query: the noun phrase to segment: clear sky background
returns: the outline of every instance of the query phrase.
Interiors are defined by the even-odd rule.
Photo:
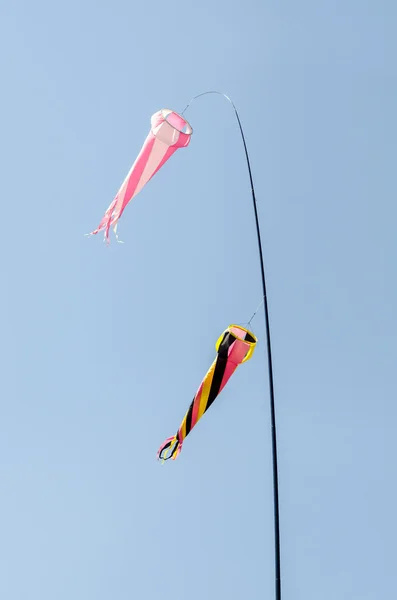
[[[148,135],[151,114],[165,106],[180,112],[193,95],[214,88],[230,94],[239,109],[250,152],[259,205],[269,292],[278,426],[283,600],[378,600],[396,595],[396,359],[397,355],[396,282],[396,26],[396,1],[264,1],[140,2],[89,0],[63,2],[3,0],[0,7],[1,121],[0,135],[2,232],[1,279],[2,344],[1,349],[2,385],[0,427],[0,597],[4,600],[173,600],[258,600],[274,598],[273,508],[269,401],[263,312],[252,323],[260,342],[253,359],[239,371],[186,442],[179,460],[160,466],[155,457],[160,443],[175,431],[215,354],[214,341],[231,322],[247,322],[262,296],[249,182],[239,133],[231,106],[219,96],[198,99],[186,114],[194,129],[191,146],[178,152],[125,211],[119,227],[124,246],[83,235],[96,227]]]

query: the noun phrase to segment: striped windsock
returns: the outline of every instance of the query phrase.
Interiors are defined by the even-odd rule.
[[[167,438],[158,451],[157,456],[160,460],[175,459],[181,451],[184,440],[211,405],[222,390],[238,366],[250,359],[254,351],[257,340],[253,333],[238,325],[230,325],[222,334],[216,344],[217,355],[201,384],[175,436]]]

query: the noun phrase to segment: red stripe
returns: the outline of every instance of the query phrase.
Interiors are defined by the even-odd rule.
[[[197,422],[197,418],[199,409],[202,390],[204,382],[202,382],[197,393],[195,397],[194,402],[191,421],[191,430],[195,426]]]
[[[249,346],[242,341],[236,340],[229,349],[229,353],[228,360],[222,380],[219,392],[220,393],[230,378],[244,358],[249,350]]]

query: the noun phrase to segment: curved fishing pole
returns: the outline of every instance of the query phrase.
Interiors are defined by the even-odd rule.
[[[278,471],[277,450],[276,424],[273,373],[270,331],[270,325],[267,296],[263,255],[256,198],[250,162],[247,147],[243,130],[237,109],[232,100],[224,93],[217,91],[208,91],[193,97],[182,112],[182,116],[196,98],[209,94],[217,94],[222,96],[228,100],[233,107],[239,127],[244,147],[251,187],[252,198],[255,217],[261,272],[266,329],[267,349],[269,382],[271,417],[272,447],[273,471],[274,513],[275,543],[275,600],[281,600],[280,538],[279,515]]]

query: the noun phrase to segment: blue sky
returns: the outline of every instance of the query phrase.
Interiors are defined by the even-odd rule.
[[[395,588],[396,486],[395,455],[397,323],[396,252],[396,2],[276,1],[144,3],[89,1],[61,3],[4,1],[0,8],[1,113],[2,283],[1,289],[3,386],[0,425],[0,596],[6,600],[201,599],[256,600],[274,597],[273,521],[270,424],[263,315],[260,311],[252,325],[260,341],[253,360],[242,367],[188,439],[178,460],[162,467],[156,461],[157,448],[177,427],[213,357],[215,340],[229,323],[247,321],[262,296],[248,177],[240,137],[231,107],[219,96],[199,98],[186,113],[195,131],[189,148],[178,151],[126,210],[119,225],[124,245],[105,246],[99,236],[88,240],[83,234],[95,228],[136,156],[149,129],[150,116],[162,106],[180,111],[193,95],[214,88],[228,93],[237,105],[246,134],[258,198],[269,291],[278,425],[283,598],[299,600],[391,599]]]

